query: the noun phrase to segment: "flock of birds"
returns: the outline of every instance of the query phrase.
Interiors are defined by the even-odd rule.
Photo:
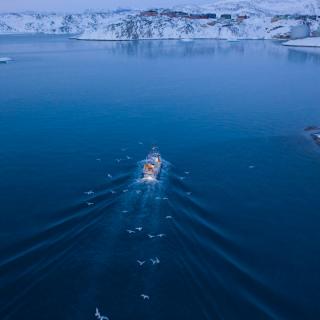
[[[147,260],[135,260],[139,267],[143,267],[144,265],[148,263],[152,265],[156,265],[160,263],[160,259],[156,256]],[[131,229],[127,229],[126,232],[130,235],[141,232],[143,229],[143,227],[139,226]],[[101,314],[98,308],[96,308],[95,317],[99,320],[109,320],[108,316],[101,315]],[[162,233],[158,234],[154,234],[146,233],[147,237],[150,239],[166,237],[166,234]],[[126,160],[130,160],[133,158],[127,154],[124,158],[118,158],[114,160],[118,163]],[[140,294],[141,299],[146,300],[150,300],[150,296],[144,293]],[[190,173],[189,171],[185,171],[183,176],[178,177],[181,181],[185,179]],[[157,196],[154,200],[168,200],[168,197],[161,197]],[[96,193],[92,190],[90,190],[85,192],[86,195],[92,195]],[[89,201],[85,202],[89,207],[96,203]],[[112,179],[113,175],[109,172],[106,176],[107,178]],[[167,215],[164,219],[173,219],[172,215]],[[193,192],[187,190],[186,195],[190,196]],[[248,168],[251,169],[255,169],[255,165],[249,165]],[[129,189],[123,189],[121,193],[125,193],[129,191]],[[111,194],[115,194],[118,192],[114,190],[110,190]],[[128,213],[128,210],[125,209],[120,212],[123,213]],[[139,194],[143,191],[140,190],[135,190],[136,193]],[[128,149],[122,147],[121,151],[124,152]],[[97,158],[96,161],[101,161],[101,158]],[[140,145],[143,145],[143,142],[139,142]]]
[[[145,260],[135,260],[139,267],[141,267],[148,263],[154,266],[160,264],[160,259],[156,256]],[[131,235],[144,231],[142,226],[138,226],[131,229],[126,229],[126,232]],[[153,234],[147,233],[146,236],[150,239],[161,238],[166,237],[166,233]],[[101,315],[101,314],[98,308],[96,308],[95,317],[99,320],[109,320],[108,316]],[[114,160],[118,163],[125,160],[132,160],[132,156],[126,155],[125,158],[118,158]],[[141,293],[140,296],[142,300],[150,300],[150,296],[144,293]],[[91,196],[95,194],[94,190],[91,190],[84,192],[86,195]],[[170,198],[166,197],[161,197],[157,196],[154,200],[167,200]],[[185,171],[185,176],[178,178],[183,181],[190,173],[189,171]],[[86,201],[87,206],[92,206],[96,204],[90,200]],[[113,175],[111,173],[107,173],[106,177],[109,179],[113,179]],[[167,215],[164,219],[173,219],[172,215]],[[120,192],[125,193],[129,191],[129,189],[124,189]],[[115,194],[118,192],[114,190],[110,190],[111,194]],[[130,211],[125,209],[120,212],[123,213],[127,213]],[[141,190],[135,190],[136,193],[139,194],[143,191]],[[126,148],[122,148],[121,151],[124,152],[128,149]],[[96,161],[102,161],[102,158],[97,158]],[[192,192],[186,192],[186,194],[190,196]],[[140,142],[138,143],[141,145],[144,143]]]
[[[156,256],[157,257],[150,258],[147,260],[136,260],[137,264],[141,267],[146,264],[149,263],[153,266],[159,264],[160,264],[160,259]],[[126,232],[130,235],[132,235],[143,231],[143,227],[139,226],[131,229],[127,229]],[[148,233],[146,234],[149,239],[160,238],[166,237],[166,234],[162,233],[156,234],[152,234]],[[144,300],[150,300],[150,296],[144,293],[143,293],[139,296]],[[165,216],[166,219],[170,219],[174,218],[170,215]],[[166,197],[162,198],[156,197],[156,199],[165,199],[163,200],[169,199]],[[126,210],[121,211],[124,213],[129,212]]]

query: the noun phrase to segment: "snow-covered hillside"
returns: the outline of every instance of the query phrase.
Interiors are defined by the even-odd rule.
[[[81,14],[49,14],[33,13],[11,14],[0,14],[0,33],[37,33],[60,34],[74,34],[76,39],[89,40],[120,40],[153,39],[209,38],[228,39],[285,39],[289,37],[291,27],[302,24],[308,24],[312,32],[316,35],[320,32],[320,0],[216,0],[211,4],[200,6],[178,6],[168,9],[164,8],[151,10],[126,10],[110,12],[89,12]]]
[[[291,27],[303,23],[299,20],[291,19],[280,19],[273,22],[271,17],[251,17],[245,20],[229,19],[207,19],[191,20],[187,18],[176,18],[174,19],[162,16],[152,17],[130,16],[124,18],[119,21],[107,25],[97,30],[87,30],[75,38],[86,40],[124,40],[147,39],[182,39],[195,38],[199,39],[203,38],[222,39],[284,39],[289,38]],[[319,21],[310,22],[312,30],[316,30],[319,25]]]
[[[100,12],[76,14],[39,13],[16,13],[0,14],[0,34],[7,33],[35,33],[58,34],[77,34],[87,30],[93,31],[103,27],[108,24],[127,15],[127,11],[121,12]]]
[[[202,10],[214,11],[218,13],[225,13],[230,12],[234,14],[241,14],[258,15],[265,16],[284,15],[288,14],[295,15],[293,14],[306,15],[320,15],[320,0],[215,0],[212,4],[201,6]]]

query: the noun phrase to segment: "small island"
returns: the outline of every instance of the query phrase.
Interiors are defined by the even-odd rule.
[[[8,57],[0,57],[0,63],[9,63],[7,62],[12,61],[12,59]]]
[[[320,144],[320,126],[312,125],[309,126],[304,129],[305,132],[309,132],[311,137],[314,139],[317,144]]]

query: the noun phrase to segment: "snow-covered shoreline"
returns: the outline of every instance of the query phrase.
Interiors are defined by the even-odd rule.
[[[142,10],[129,10],[102,12],[87,12],[80,14],[36,13],[20,13],[0,14],[0,34],[7,34],[36,33],[77,35],[73,38],[80,40],[97,40],[102,41],[178,39],[225,39],[229,40],[260,39],[275,39],[286,40],[290,38],[291,28],[305,24],[309,26],[312,33],[320,32],[320,0],[216,0],[213,4],[201,6],[193,5],[185,5],[172,8],[160,8]]]
[[[316,47],[320,48],[320,37],[308,37],[310,38],[299,39],[287,41],[288,42],[286,42],[282,44],[286,46],[303,47]]]

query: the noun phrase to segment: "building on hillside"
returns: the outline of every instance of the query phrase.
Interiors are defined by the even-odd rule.
[[[216,14],[212,13],[208,13],[206,14],[190,14],[189,17],[191,19],[216,19]]]
[[[188,14],[184,12],[178,11],[167,10],[163,10],[160,14],[160,15],[170,17],[170,18],[187,17],[188,15]]]
[[[232,17],[231,14],[221,14],[220,18],[223,19],[229,19],[229,21]]]
[[[148,10],[146,11],[142,11],[140,14],[140,16],[144,16],[148,17],[152,16],[156,16],[158,15],[158,11],[156,10]]]
[[[238,15],[237,17],[237,21],[240,22],[241,22],[249,18],[249,16],[247,15]]]

